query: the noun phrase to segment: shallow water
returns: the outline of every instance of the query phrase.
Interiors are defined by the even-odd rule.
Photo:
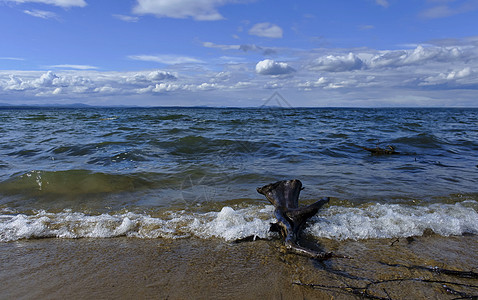
[[[478,109],[298,109],[256,108],[244,109],[158,108],[144,109],[130,108],[46,109],[0,109],[0,241],[8,241],[44,237],[72,238],[125,236],[139,238],[217,237],[227,241],[250,236],[271,238],[268,227],[272,219],[272,208],[254,188],[279,180],[297,178],[303,182],[305,189],[301,195],[301,203],[308,203],[326,196],[331,197],[331,203],[314,218],[307,232],[313,236],[340,240],[403,237],[419,235],[429,229],[442,236],[478,233]],[[360,147],[393,146],[401,155],[373,156]]]

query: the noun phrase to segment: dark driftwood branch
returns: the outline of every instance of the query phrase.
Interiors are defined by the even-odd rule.
[[[392,264],[383,262],[379,262],[381,263],[388,266],[395,267],[401,267],[406,268],[412,270],[424,270],[438,274],[443,274],[457,277],[462,278],[467,278],[478,279],[478,273],[471,271],[465,271],[453,270],[436,267],[413,265],[410,266],[401,264]]]
[[[263,186],[256,189],[260,194],[264,195],[275,208],[274,214],[278,221],[270,227],[274,231],[279,231],[284,239],[285,245],[289,251],[302,255],[318,259],[327,259],[333,257],[342,257],[336,256],[332,253],[319,252],[300,246],[299,241],[300,234],[307,220],[316,214],[322,206],[329,202],[329,198],[324,198],[308,206],[299,207],[298,202],[300,192],[302,189],[302,183],[298,180],[285,180]]]
[[[385,297],[378,295],[378,286],[384,284],[411,282],[434,285],[438,285],[445,294],[459,296],[453,299],[478,299],[478,285],[466,281],[462,282],[457,281],[437,279],[429,279],[425,276],[419,277],[404,277],[379,280],[375,280],[367,278],[360,278],[368,282],[362,284],[350,285],[343,281],[344,285],[328,285],[317,283],[313,283],[293,282],[292,284],[311,288],[329,291],[335,291],[343,293],[348,293],[359,296],[366,299],[392,300],[393,299],[384,287],[381,291],[387,296]],[[445,275],[455,277],[461,279],[477,279],[478,273],[471,271],[467,271],[451,270],[442,268],[414,265],[409,266],[401,264],[395,264],[380,262],[381,264],[392,267],[405,268],[412,270],[422,270],[431,272],[437,275]],[[344,274],[333,269],[327,268],[325,269],[334,274],[342,276],[350,280],[351,276],[344,276]],[[459,288],[466,288],[466,291],[460,291]]]
[[[363,149],[368,151],[373,155],[389,155],[400,154],[399,152],[395,151],[395,149],[393,146],[389,145],[386,147],[389,149],[384,149],[377,146],[378,147],[374,148],[362,147]]]
[[[338,286],[318,284],[311,283],[293,282],[292,284],[316,289],[331,290],[337,289],[346,293],[350,293],[367,299],[371,299],[392,300],[386,289],[381,289],[388,297],[381,297],[372,293],[371,288],[380,284],[399,282],[400,283],[410,281],[421,283],[437,284],[441,285],[443,291],[448,294],[460,296],[461,297],[453,299],[477,299],[478,295],[463,292],[449,286],[449,285],[460,286],[458,287],[478,288],[478,286],[456,282],[440,280],[434,280],[419,278],[397,278],[393,279],[372,281],[363,286]]]

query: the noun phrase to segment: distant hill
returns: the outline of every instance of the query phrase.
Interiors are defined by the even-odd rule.
[[[81,103],[63,104],[18,104],[0,103],[0,108],[94,108],[98,107],[105,108],[118,108],[137,107],[135,106],[129,106],[121,105],[109,106],[103,105],[101,106],[89,105]]]

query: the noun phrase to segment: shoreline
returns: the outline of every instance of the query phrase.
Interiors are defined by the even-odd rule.
[[[452,291],[478,296],[478,278],[463,278],[438,271],[447,270],[477,272],[476,265],[478,258],[478,236],[472,235],[445,237],[432,234],[427,236],[395,239],[379,239],[338,241],[323,239],[317,241],[322,249],[349,256],[354,259],[332,259],[322,262],[291,254],[283,253],[280,240],[259,240],[251,242],[229,243],[219,239],[141,239],[131,238],[89,239],[47,239],[25,240],[0,244],[1,278],[0,299],[91,298],[186,299],[251,299],[255,298],[272,299],[310,298],[317,299],[353,299],[366,292],[373,296],[394,299],[428,299],[432,298],[449,299],[458,297]]]

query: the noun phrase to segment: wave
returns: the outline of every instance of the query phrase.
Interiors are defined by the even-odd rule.
[[[171,114],[163,116],[158,116],[157,119],[160,120],[176,120],[180,119],[189,118],[189,116],[184,114]]]
[[[14,194],[34,195],[41,194],[45,195],[50,194],[61,195],[89,194],[96,193],[107,193],[127,191],[131,191],[140,188],[150,187],[153,184],[140,176],[100,173],[84,170],[48,171],[35,171],[37,170],[18,175],[0,183],[0,193],[9,195]]]
[[[244,185],[255,195],[255,187],[257,182],[267,182],[273,180],[269,175],[243,171],[232,174],[225,173],[221,168],[205,168],[201,165],[170,173],[166,168],[160,172],[150,172],[146,169],[136,173],[120,172],[113,173],[99,172],[81,169],[52,171],[34,170],[25,173],[15,174],[0,183],[0,204],[12,201],[18,206],[26,205],[31,209],[38,209],[43,207],[33,206],[39,198],[45,200],[51,204],[55,203],[61,207],[72,204],[70,202],[62,203],[65,199],[81,201],[85,201],[93,197],[98,201],[109,207],[109,202],[118,197],[123,198],[120,202],[126,205],[148,195],[152,195],[156,202],[159,194],[167,194],[169,198],[163,203],[167,205],[173,203],[177,197],[198,199],[204,196],[204,189],[223,194],[220,199],[231,199],[248,197],[243,193],[238,196],[237,191],[231,188],[233,185],[239,189]],[[120,154],[115,159],[125,159],[124,155]],[[127,196],[121,197],[125,193],[132,193]],[[231,160],[230,165],[234,165],[234,161]]]
[[[275,237],[269,231],[270,223],[274,222],[272,205],[251,205],[244,208],[234,208],[226,205],[219,211],[202,212],[170,211],[156,215],[143,213],[127,212],[112,214],[90,215],[81,212],[65,211],[58,213],[39,211],[32,214],[18,214],[12,209],[6,208],[0,209],[0,241],[7,242],[25,239],[48,238],[107,238],[123,236],[134,238],[163,238],[172,239],[194,237],[205,239],[216,238],[231,241],[253,236],[257,238],[268,239]],[[416,236],[432,231],[436,234],[446,236],[467,234],[478,234],[478,202],[469,200],[453,204],[433,204],[426,206],[409,206],[397,204],[370,204],[357,207],[329,206],[312,219],[305,233],[317,238],[326,238],[338,240],[353,239],[390,238]]]
[[[407,145],[413,147],[427,149],[439,149],[448,144],[446,141],[430,133],[426,133],[421,133],[414,135],[407,136],[394,139],[394,140],[390,141],[391,144],[402,144]]]
[[[162,142],[156,142],[156,144],[167,150],[170,154],[178,156],[188,155],[211,154],[225,154],[227,153],[231,155],[248,154],[254,153],[261,154],[265,151],[268,155],[273,154],[269,152],[279,148],[282,146],[271,142],[255,141],[249,140],[250,135],[245,134],[244,136],[236,140],[228,139],[218,139],[210,138],[199,135],[190,135],[174,140]]]

